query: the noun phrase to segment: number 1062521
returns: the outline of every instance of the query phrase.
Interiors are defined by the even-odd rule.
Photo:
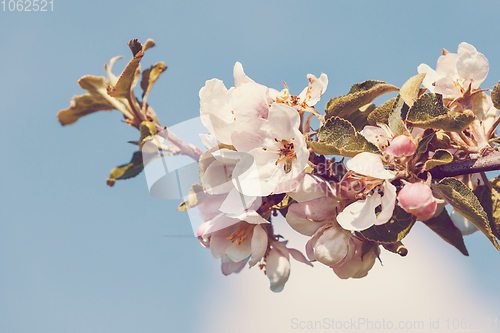
[[[3,11],[9,11],[13,12],[15,11],[22,12],[20,11],[26,12],[33,11],[37,12],[38,11],[42,12],[53,11],[53,0],[48,1],[46,0],[2,0],[0,3]]]

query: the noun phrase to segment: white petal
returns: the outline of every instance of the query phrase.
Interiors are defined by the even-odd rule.
[[[295,200],[299,202],[309,201],[318,198],[325,196],[333,195],[326,181],[317,176],[310,174],[305,174],[303,178],[298,185],[294,190],[286,193]]]
[[[439,76],[436,72],[436,71],[426,64],[422,64],[418,66],[417,70],[419,74],[425,73],[426,75],[423,81],[423,85],[431,92],[434,92],[434,84],[439,78]]]
[[[239,262],[233,262],[229,257],[225,256],[224,255],[221,259],[221,264],[222,262],[221,268],[222,272],[225,276],[229,275],[233,273],[239,273],[243,268],[248,260],[243,260]]]
[[[253,234],[251,242],[251,250],[252,254],[251,259],[249,263],[251,267],[258,263],[265,254],[268,246],[268,235],[260,225],[256,225],[253,231]]]
[[[384,168],[381,158],[377,155],[372,153],[367,152],[363,152],[358,154],[351,159],[346,162],[346,167],[351,170],[359,174],[376,178],[381,179],[391,179],[395,177],[394,173]]]
[[[259,198],[247,196],[243,194],[238,191],[234,187],[228,194],[226,198],[221,205],[219,210],[224,213],[228,214],[230,216],[237,216],[241,214],[246,210],[250,208],[256,201],[258,199],[259,203],[262,200]]]
[[[252,250],[251,241],[247,240],[239,244],[235,242],[230,245],[226,250],[225,253],[231,260],[235,262],[239,262],[245,259],[251,255],[251,248]]]
[[[282,292],[283,288],[289,277],[290,271],[290,265],[288,257],[284,255],[281,251],[274,247],[270,252],[266,259],[266,274],[270,281],[270,289],[274,292]]]
[[[473,53],[477,52],[477,49],[472,45],[468,43],[464,42],[462,42],[458,47],[458,55],[460,55],[466,52],[473,52]]]
[[[250,82],[255,82],[247,76],[244,72],[242,64],[240,62],[236,62],[234,66],[233,73],[235,85],[236,88],[242,84]]]
[[[384,195],[381,198],[381,203],[382,211],[377,217],[374,224],[379,225],[387,223],[392,216],[394,210],[396,199],[396,187],[389,182],[390,181],[385,181],[383,185],[383,191]]]
[[[337,216],[337,221],[344,229],[348,230],[357,231],[361,231],[370,228],[375,222],[376,218],[375,209],[381,202],[381,196],[377,193],[372,194],[374,195],[369,196],[364,200],[360,200],[350,204]]]
[[[300,122],[300,118],[298,112],[293,108],[287,105],[279,103],[273,103],[269,111],[269,125],[271,126],[273,135],[280,140],[286,139],[287,140],[292,139],[296,136],[296,132],[294,130],[298,130]]]
[[[437,74],[442,77],[452,75],[456,75],[456,64],[458,57],[458,55],[453,53],[448,53],[447,55],[443,55],[439,57],[437,62],[436,69]]]
[[[470,52],[466,52],[461,55],[457,61],[457,71],[460,76],[465,79],[472,79],[472,88],[477,89],[487,76],[489,69],[489,63],[486,57],[482,53],[476,52],[474,53]]]

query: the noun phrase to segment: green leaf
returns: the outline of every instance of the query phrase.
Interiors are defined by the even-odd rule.
[[[496,109],[500,109],[500,82],[496,85],[495,85],[491,93],[491,97],[493,104],[493,105]]]
[[[350,157],[352,157],[362,152],[369,152],[377,154],[381,154],[376,146],[366,140],[366,138],[356,131],[350,122],[344,119],[337,117],[332,117],[320,128],[317,142],[311,141],[307,141],[308,144],[316,153],[324,155],[340,155]]]
[[[408,109],[408,105],[404,101],[399,93],[395,101],[392,109],[388,116],[388,125],[391,130],[393,134],[405,134],[404,118],[405,120],[407,115]]]
[[[437,189],[438,189],[445,199],[449,203],[453,206],[455,210],[475,225],[478,229],[482,231],[497,249],[500,250],[500,245],[497,240],[491,229],[487,214],[481,205],[478,199],[470,189],[462,182],[454,178],[449,177],[443,179],[437,184],[432,186]]]
[[[393,109],[396,101],[396,98],[392,98],[371,112],[367,119],[369,124],[373,126],[377,126],[377,123],[382,123],[387,124],[388,122],[389,115]]]
[[[349,94],[331,99],[326,106],[326,119],[335,116],[342,117],[346,117],[363,106],[370,103],[379,96],[389,92],[400,90],[394,86],[381,81],[375,81],[371,80],[353,85],[349,93]]]
[[[426,129],[423,136],[420,140],[416,151],[417,154],[426,152],[428,149],[428,145],[431,141],[435,135],[435,132],[431,129]]]
[[[130,163],[117,167],[112,170],[109,178],[106,185],[113,186],[116,180],[123,179],[127,179],[132,178],[136,176],[144,169],[143,162],[142,152],[138,151],[134,153]]]
[[[361,231],[361,234],[367,239],[381,243],[395,243],[401,241],[409,232],[413,226],[415,222],[416,218],[411,214],[406,212],[400,207],[396,204],[391,220],[384,224],[380,225],[375,225],[365,230]]]
[[[474,192],[486,213],[488,217],[489,223],[493,234],[498,238],[500,238],[500,186],[496,186],[493,184],[499,184],[500,178],[496,178],[490,182],[491,188],[487,186],[483,185],[478,186],[474,191]]]
[[[408,106],[408,107],[412,107],[418,98],[420,93],[420,88],[424,79],[426,75],[425,73],[421,73],[414,76],[405,82],[401,88],[400,93],[401,97]]]
[[[189,191],[188,194],[188,199],[180,204],[178,208],[177,207],[177,211],[185,211],[192,208],[196,206],[202,201],[209,197],[209,196],[205,191],[202,185],[200,184],[195,183]]]
[[[406,120],[407,124],[413,127],[440,129],[447,131],[461,131],[467,127],[475,118],[474,114],[470,109],[460,113],[451,111],[443,105],[442,99],[442,95],[438,94],[428,93],[420,97],[409,110]]]
[[[167,68],[167,66],[162,62],[160,62],[145,70],[142,73],[141,87],[143,90],[143,101],[145,101],[153,85],[159,77]]]
[[[367,119],[370,113],[376,108],[374,104],[370,103],[370,104],[365,105],[349,115],[349,116],[345,118],[347,120],[354,126],[357,131],[361,131],[368,123]]]
[[[450,163],[453,161],[453,155],[449,152],[447,150],[441,149],[437,149],[431,159],[427,160],[424,165],[423,171],[427,171],[439,165],[442,165]]]
[[[462,233],[454,224],[448,214],[446,210],[443,210],[441,214],[426,221],[423,221],[424,224],[437,234],[445,241],[459,250],[463,255],[468,256],[469,255],[464,242]]]
[[[58,114],[58,119],[62,125],[66,125],[75,123],[79,118],[92,113],[99,111],[110,111],[116,108],[105,99],[101,96],[97,95],[83,95],[81,96],[76,96],[71,99],[70,106],[68,109],[60,111]]]

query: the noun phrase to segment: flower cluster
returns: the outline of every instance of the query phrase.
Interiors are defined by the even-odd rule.
[[[500,83],[490,90],[479,88],[489,72],[489,61],[470,44],[461,43],[456,54],[443,50],[435,70],[424,64],[418,65],[418,73],[399,88],[380,81],[368,81],[353,85],[348,94],[331,99],[326,105],[325,114],[315,109],[328,85],[327,75],[307,75],[307,85],[299,95],[292,95],[287,85],[281,90],[269,88],[250,79],[239,62],[234,65],[234,87],[228,88],[218,79],[209,80],[200,91],[200,119],[208,132],[199,134],[207,151],[202,152],[164,129],[146,100],[152,85],[167,66],[160,62],[144,72],[141,86],[144,90],[142,102],[133,95],[133,88],[138,81],[139,63],[146,50],[155,44],[150,40],[143,46],[135,39],[129,44],[134,56],[119,79],[110,72],[115,57],[106,68],[108,79],[84,76],[78,83],[90,94],[73,98],[70,108],[59,113],[59,120],[64,125],[73,123],[83,116],[99,110],[119,109],[125,117],[125,123],[140,129],[138,148],[130,163],[114,169],[107,182],[111,187],[116,180],[134,177],[149,163],[169,155],[185,154],[198,161],[200,183],[194,185],[179,210],[197,207],[203,221],[197,230],[197,238],[221,263],[223,275],[240,272],[246,265],[260,268],[269,279],[271,291],[282,291],[290,275],[290,257],[311,267],[314,261],[327,266],[341,279],[365,277],[380,256],[382,248],[403,256],[408,252],[402,242],[416,223],[422,223],[464,254],[469,255],[462,236],[480,230],[499,251],[500,223],[500,178],[489,180],[484,172],[500,168],[497,129],[500,120]],[[288,246],[288,241],[274,232],[273,221],[280,213],[292,230],[307,237],[303,253]],[[398,95],[377,107],[372,103],[378,96],[398,90]],[[335,160],[332,155],[342,156],[342,160]]]

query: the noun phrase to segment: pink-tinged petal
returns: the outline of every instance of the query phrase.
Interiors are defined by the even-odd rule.
[[[487,76],[489,71],[489,63],[486,57],[482,53],[476,52],[465,52],[461,54],[457,61],[457,69],[458,75],[465,79],[472,79],[472,88],[477,89]]]
[[[312,221],[299,215],[299,214],[290,209],[297,204],[293,204],[289,209],[287,214],[286,219],[288,223],[293,229],[301,234],[308,236],[312,236],[318,229],[328,222],[322,221]]]
[[[259,205],[261,198],[247,196],[241,193],[234,188],[228,193],[226,198],[220,207],[220,211],[227,214],[232,217],[237,216],[241,214],[246,210],[250,208],[255,205]]]
[[[342,279],[357,278],[361,278],[366,276],[368,272],[373,266],[377,257],[377,253],[372,251],[366,254],[361,259],[362,249],[362,242],[356,239],[354,239],[356,246],[355,254],[351,260],[347,261],[342,265],[338,267],[333,268],[333,270],[338,277]]]
[[[199,91],[200,101],[200,114],[203,125],[209,129],[210,133],[214,135],[218,141],[231,145],[230,138],[231,131],[230,127],[234,121],[234,115],[230,112],[232,111],[231,100],[231,93],[227,90],[222,81],[217,79],[213,79],[206,82],[205,86]]]
[[[232,245],[231,241],[227,239],[237,228],[228,228],[211,234],[210,239],[210,247],[212,255],[216,259],[223,257],[228,247]],[[206,231],[204,235],[207,235]]]
[[[266,144],[266,140],[270,135],[272,129],[267,121],[263,119],[252,119],[254,120],[247,121],[244,127],[240,127],[237,131],[236,129],[232,134],[232,143],[238,152],[248,152],[252,150],[258,148],[262,148]]]
[[[232,103],[235,113],[235,117],[237,121],[247,121],[251,119],[258,118],[267,119],[269,110],[268,97],[268,88],[262,85],[253,82],[251,83],[245,83],[235,88],[232,92]]]
[[[258,263],[265,254],[268,246],[268,235],[260,225],[256,225],[253,231],[253,234],[251,242],[251,249],[252,255],[249,263],[251,267]]]
[[[392,217],[396,201],[396,187],[389,182],[390,181],[385,181],[383,185],[383,191],[384,195],[381,198],[381,204],[382,210],[375,220],[375,225],[381,225],[387,223],[390,219]]]
[[[300,183],[306,174],[305,170],[301,171],[296,177],[288,179],[286,179],[286,174],[284,178],[277,186],[273,192],[273,194],[280,194],[289,192],[294,190]]]
[[[362,175],[369,176],[374,178],[383,179],[391,179],[395,177],[394,173],[384,168],[381,157],[375,154],[367,152],[363,152],[358,154],[351,159],[346,162],[346,167],[350,170]]]
[[[458,55],[453,53],[448,53],[447,55],[443,55],[439,57],[437,62],[436,69],[437,74],[443,77],[443,76],[456,75],[456,64],[458,57]]]
[[[221,205],[225,199],[227,195],[217,195],[215,196],[211,196],[207,199],[200,201],[197,206],[199,210],[201,218],[205,221],[213,220],[217,215],[221,214],[220,209]]]
[[[300,118],[298,112],[293,108],[287,105],[279,103],[273,103],[269,111],[269,115],[268,119],[270,125],[273,130],[272,132],[274,136],[280,140],[287,139],[285,140],[293,139],[296,133],[292,129],[298,129],[300,122]]]
[[[318,198],[325,196],[332,196],[334,193],[330,189],[334,189],[333,186],[329,186],[326,181],[317,176],[310,174],[306,173],[298,185],[293,191],[289,191],[287,194],[295,200],[299,202],[309,201]]]
[[[336,267],[351,259],[354,253],[354,249],[355,247],[350,235],[342,229],[338,227],[333,227],[325,230],[314,246],[314,257],[320,262],[330,267]]]
[[[380,127],[367,125],[363,129],[360,133],[370,142],[376,145],[377,147],[384,146],[388,145],[388,136],[385,130]]]
[[[364,200],[360,200],[350,204],[337,216],[337,221],[343,229],[354,231],[361,231],[369,228],[375,223],[376,217],[375,213],[375,209],[381,202],[381,196],[377,193],[372,194],[374,195],[369,196]]]
[[[416,150],[416,146],[413,140],[409,136],[403,135],[397,135],[391,142],[389,147],[385,149],[384,153],[390,155],[398,157],[407,156],[412,156]]]
[[[436,81],[435,86],[435,93],[452,96],[457,96],[461,94],[461,91],[459,86],[455,84],[455,82],[452,77],[448,76],[444,76],[446,77],[442,77]]]
[[[241,261],[247,258],[251,255],[252,251],[252,245],[250,240],[246,240],[239,244],[236,242],[232,243],[226,250],[225,253],[232,261],[237,262]]]
[[[323,235],[324,229],[325,228],[319,228],[316,232],[309,240],[306,244],[305,247],[306,255],[308,259],[312,262],[316,261],[315,255],[314,252],[314,248],[319,238]]]
[[[225,256],[221,258],[221,267],[222,273],[226,276],[227,276],[233,273],[239,273],[244,267],[247,261],[248,260],[243,260],[239,262],[233,262],[229,257]]]
[[[233,182],[238,190],[242,193],[249,196],[266,196],[272,193],[283,177],[283,172],[280,172],[280,169],[276,167],[275,161],[279,158],[279,154],[257,148],[249,152],[251,156],[243,158],[236,166],[233,175]],[[253,156],[253,161],[251,160]]]
[[[290,255],[296,260],[303,263],[313,267],[313,264],[309,261],[307,259],[302,252],[292,248],[289,248],[288,250]]]
[[[222,194],[227,193],[234,188],[232,181],[232,174],[235,164],[229,164],[221,162],[216,160],[211,163],[205,171],[202,181],[202,183],[207,193],[212,195],[217,194]]]
[[[462,235],[469,235],[477,231],[478,229],[476,226],[460,214],[454,210],[450,213],[450,217],[454,225],[461,231]]]
[[[300,233],[311,237],[318,229],[329,221],[334,221],[336,217],[337,212],[340,208],[338,201],[330,197],[323,197],[300,203],[294,203],[289,207],[286,219],[290,226],[295,230]]]
[[[269,279],[270,283],[270,289],[274,292],[281,292],[283,289],[289,277],[290,273],[290,265],[288,257],[284,255],[281,251],[274,247],[270,252],[266,259],[266,274]]]

